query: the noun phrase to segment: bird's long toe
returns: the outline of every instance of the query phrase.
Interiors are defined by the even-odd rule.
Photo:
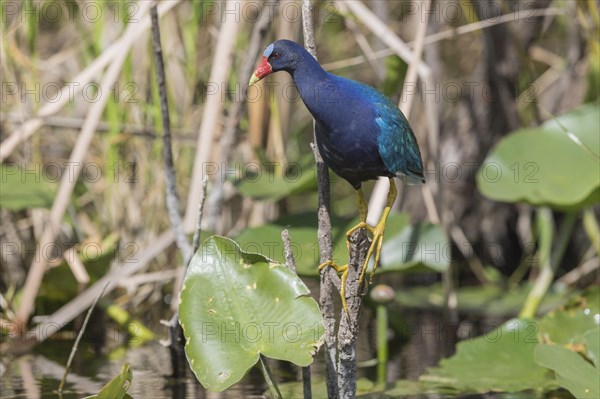
[[[340,282],[340,295],[344,312],[348,315],[348,308],[346,300],[345,290],[348,273],[348,264],[342,265],[338,265],[333,260],[328,260],[328,261],[321,263],[319,267],[319,271],[327,267],[332,267],[336,272],[341,273]]]
[[[359,280],[359,286],[363,282],[365,273],[368,269],[370,259],[374,257],[373,269],[371,273],[370,279],[370,283],[372,283],[374,277],[375,271],[379,263],[383,240],[384,232],[385,225],[378,224],[376,227],[371,230],[373,236],[371,244],[369,247],[360,275]]]

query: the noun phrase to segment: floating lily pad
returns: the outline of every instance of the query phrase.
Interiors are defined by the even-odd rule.
[[[576,296],[569,301],[566,305],[550,312],[543,317],[539,322],[540,334],[545,343],[551,343],[574,346],[582,345],[584,340],[584,334],[588,331],[598,326],[600,320],[599,305],[595,299],[600,291],[599,287],[592,287],[582,296]]]
[[[222,391],[239,381],[258,360],[260,355],[291,362],[300,366],[309,366],[320,345],[323,333],[322,320],[318,306],[301,280],[287,268],[259,254],[245,252],[233,241],[223,237],[213,236],[205,241],[194,256],[190,264],[184,281],[179,309],[179,318],[187,341],[185,349],[189,363],[199,381],[210,391]]]
[[[568,113],[547,122],[537,128],[521,129],[510,134],[499,142],[490,153],[478,173],[477,180],[479,190],[487,197],[495,200],[509,202],[525,202],[538,206],[546,206],[562,209],[579,209],[584,206],[600,202],[600,156],[598,152],[600,145],[600,128],[598,124],[600,117],[600,109],[596,103],[582,106]],[[575,140],[568,136],[573,134]]]
[[[592,361],[596,368],[600,369],[600,328],[594,328],[586,333],[584,336],[584,341],[586,348],[586,354],[588,358]]]
[[[567,305],[547,314],[540,322],[540,332],[544,342],[537,345],[535,352],[535,361],[540,365],[554,371],[558,382],[561,386],[568,390],[578,399],[600,398],[600,325],[600,320],[598,296],[600,288],[592,287],[581,296],[576,296]]]
[[[538,364],[555,372],[557,381],[560,385],[568,390],[578,399],[595,399],[600,398],[600,368],[595,367],[584,359],[581,355],[562,346],[539,343],[535,349],[535,360]],[[594,333],[595,338],[599,338],[598,334]]]
[[[481,392],[496,391],[515,392],[534,389],[539,390],[555,387],[556,383],[546,369],[536,364],[533,358],[533,353],[538,341],[536,336],[537,330],[537,324],[534,320],[514,319],[505,323],[501,326],[478,338],[461,342],[457,346],[456,354],[448,359],[442,359],[437,367],[428,369],[427,373],[420,378],[421,382],[440,387],[450,387],[462,392]]]

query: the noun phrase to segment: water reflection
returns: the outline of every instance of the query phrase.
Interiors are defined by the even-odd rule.
[[[211,393],[205,391],[188,369],[184,378],[172,379],[172,368],[169,350],[156,342],[137,347],[116,346],[106,354],[98,354],[93,343],[88,342],[80,346],[69,374],[63,395],[59,396],[56,391],[63,374],[65,364],[71,349],[72,340],[61,341],[49,341],[38,346],[34,353],[17,358],[7,364],[3,358],[4,367],[0,369],[0,397],[10,399],[19,398],[36,399],[59,398],[63,399],[80,398],[97,393],[105,384],[119,373],[124,362],[130,363],[133,374],[133,380],[128,392],[133,398],[153,399],[168,398],[178,399],[199,398],[262,398],[266,388],[259,370],[251,370],[243,381],[222,393]],[[403,379],[416,379],[428,367],[436,365],[440,358],[450,355],[455,346],[454,332],[440,329],[444,324],[439,313],[425,311],[400,312],[390,315],[395,327],[390,330],[390,360],[388,366],[388,381]],[[359,364],[358,377],[375,380],[375,340],[373,311],[367,307],[363,311],[357,346],[357,352]],[[277,381],[299,381],[299,368],[284,362],[272,361],[271,366]],[[311,367],[313,381],[322,380],[324,375],[324,365],[320,353]],[[486,394],[482,395],[465,395],[461,398],[476,399],[502,398],[503,395]],[[469,334],[460,338],[478,335],[482,332],[469,327]],[[419,396],[418,399],[445,398],[440,393],[432,396]]]

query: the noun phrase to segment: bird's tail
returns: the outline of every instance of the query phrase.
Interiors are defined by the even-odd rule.
[[[408,171],[407,173],[399,172],[397,172],[396,176],[404,183],[410,185],[420,185],[425,183],[425,179],[423,174],[420,170],[419,172],[413,171]]]

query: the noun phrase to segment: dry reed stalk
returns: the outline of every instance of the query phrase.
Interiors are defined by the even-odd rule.
[[[75,247],[72,247],[64,251],[63,256],[77,282],[82,285],[87,285],[90,280],[89,274],[87,272],[83,263],[75,251]]]
[[[293,80],[289,74],[286,73],[282,74],[274,74],[270,79],[273,84],[274,94],[274,102],[270,103],[270,111],[268,124],[267,147],[267,155],[282,165],[286,163],[285,144],[286,138],[289,137],[292,117],[293,101],[285,96],[286,92],[285,88],[293,85]],[[276,37],[278,39],[286,39],[298,41],[299,31],[299,23],[297,19],[293,19],[286,17],[285,10],[289,10],[289,7],[297,7],[297,3],[293,0],[283,0],[278,10],[280,15],[279,16]]]
[[[248,45],[245,59],[241,64],[237,74],[239,81],[241,93],[248,93],[248,84],[255,68],[256,61],[261,53],[264,39],[269,31],[278,2],[268,0],[263,7],[258,21],[254,24]],[[238,137],[239,125],[247,100],[246,95],[231,104],[220,141],[218,165],[229,165],[232,159],[233,150]],[[223,234],[231,227],[222,217],[225,194],[226,182],[222,179],[216,179],[208,201],[209,207],[207,216],[208,220],[207,225],[217,227],[214,231],[218,234]]]
[[[201,199],[201,190],[204,168],[211,160],[211,155],[214,151],[214,139],[216,132],[220,129],[219,122],[223,112],[224,104],[221,99],[219,90],[219,95],[208,95],[203,114],[202,121],[199,131],[194,164],[184,219],[184,229],[188,234],[194,231],[198,207]],[[225,14],[226,18],[220,27],[216,49],[208,82],[219,85],[226,84],[231,69],[232,55],[235,50],[235,44],[239,28],[241,24],[236,16]],[[223,8],[229,10],[234,9],[239,0],[227,0]]]
[[[71,351],[64,369],[64,373],[62,378],[58,387],[58,391],[59,395],[62,393],[74,356],[78,348],[79,343],[85,331],[90,318],[93,311],[99,299],[103,296],[106,286],[106,284],[100,294],[96,298],[90,307],[87,313],[82,326],[76,338]]]

